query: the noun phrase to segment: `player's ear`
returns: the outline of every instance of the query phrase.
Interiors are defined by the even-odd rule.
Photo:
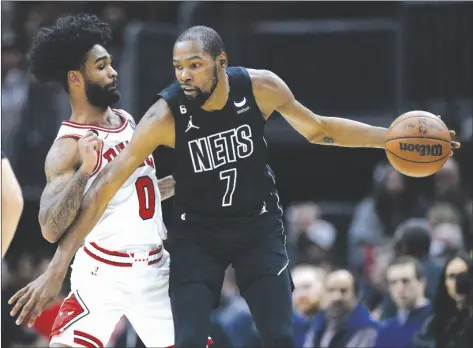
[[[78,71],[69,71],[67,74],[68,79],[68,83],[72,85],[79,86],[81,83],[81,73]]]
[[[225,52],[221,52],[217,58],[217,64],[218,64],[220,68],[226,68],[228,65],[228,58]]]

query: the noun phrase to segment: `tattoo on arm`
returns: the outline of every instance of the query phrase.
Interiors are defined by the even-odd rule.
[[[59,184],[53,191],[54,196],[53,201],[49,200],[42,204],[41,208],[44,212],[41,223],[52,233],[57,236],[61,236],[73,221],[80,207],[87,182],[89,177],[80,171],[78,171],[66,185]]]
[[[334,139],[330,137],[324,137],[323,140],[324,143],[328,143],[330,144],[334,143]]]

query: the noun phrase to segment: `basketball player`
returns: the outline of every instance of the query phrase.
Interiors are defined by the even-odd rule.
[[[238,286],[248,304],[265,347],[293,347],[291,294],[292,284],[289,273],[281,209],[272,171],[268,165],[267,148],[263,130],[266,121],[274,111],[278,110],[294,128],[312,143],[353,147],[369,147],[382,148],[387,130],[346,119],[318,116],[297,101],[286,84],[275,74],[269,71],[228,66],[228,58],[221,38],[213,29],[199,26],[190,28],[180,35],[174,46],[173,63],[177,80],[157,95],[157,99],[140,122],[130,143],[100,174],[85,197],[78,217],[62,240],[49,268],[42,277],[28,286],[11,300],[21,307],[25,301],[32,301],[28,308],[24,308],[20,318],[24,317],[34,305],[37,312],[43,308],[43,303],[53,296],[73,255],[103,213],[109,201],[141,162],[159,145],[175,147],[177,159],[174,217],[169,229],[169,250],[172,258],[169,289],[175,327],[175,347],[205,347],[209,330],[209,318],[211,311],[218,303],[225,270],[230,263],[235,270]]]
[[[1,183],[2,225],[1,246],[2,260],[5,255],[14,237],[23,209],[24,203],[22,191],[15,174],[8,159],[1,150]]]
[[[50,347],[84,346],[89,347],[105,347],[121,316],[126,315],[145,345],[151,347],[168,347],[174,344],[173,322],[168,291],[169,257],[162,245],[167,232],[162,221],[161,200],[153,157],[149,155],[136,165],[127,182],[123,182],[106,207],[76,254],[72,267],[71,282],[72,291],[62,304],[51,332]],[[42,194],[39,218],[44,237],[51,242],[58,241],[77,215],[83,197],[101,170],[123,150],[131,139],[136,126],[132,117],[124,111],[109,108],[119,100],[117,74],[111,64],[111,57],[104,47],[111,38],[110,28],[95,16],[75,15],[59,19],[54,27],[40,29],[29,54],[31,71],[40,82],[61,82],[69,96],[72,112],[70,120],[64,121],[47,156],[45,166],[47,184]]]

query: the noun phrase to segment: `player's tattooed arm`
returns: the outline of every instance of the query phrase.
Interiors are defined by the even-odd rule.
[[[284,81],[275,74],[269,71],[263,70],[248,70],[252,80],[254,94],[258,105],[265,118],[268,118],[274,111],[278,111],[288,122],[291,126],[309,141],[316,144],[342,146],[347,147],[367,147],[384,148],[384,139],[387,132],[386,128],[372,126],[364,123],[342,118],[321,116],[314,113],[297,101],[290,89]]]
[[[174,118],[165,100],[159,99],[146,113],[136,127],[133,137],[125,149],[111,162],[102,169],[85,195],[80,208],[74,221],[61,239],[58,247],[49,267],[50,272],[65,275],[69,265],[75,253],[83,244],[85,239],[103,214],[109,202],[124,183],[148,156],[160,145],[174,147],[175,132],[174,127]]]
[[[78,140],[69,138],[60,139],[53,144],[47,156],[45,167],[47,184],[41,198],[40,207],[39,220],[44,238],[52,243],[57,241],[72,222],[76,215],[79,208],[88,179],[96,168],[98,161],[98,153],[103,143],[94,132],[89,131]]]
[[[39,221],[44,238],[52,243],[56,242],[72,222],[80,206],[86,184],[88,179],[88,175],[79,169],[80,165],[80,158],[77,144],[77,140],[69,138],[61,139],[54,143],[49,152],[46,159],[45,168],[47,183],[40,200]]]

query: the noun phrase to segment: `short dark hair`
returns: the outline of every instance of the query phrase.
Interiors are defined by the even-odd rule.
[[[412,218],[405,221],[398,226],[395,232],[394,241],[395,239],[395,252],[397,256],[410,256],[421,259],[429,255],[431,239],[430,232],[430,227],[426,219],[416,218]]]
[[[415,258],[410,256],[399,256],[401,257],[394,258],[389,264],[387,269],[389,269],[394,266],[401,265],[411,264],[414,266],[416,278],[420,279],[424,278],[424,271],[422,266],[418,259]]]
[[[225,51],[224,44],[219,34],[213,29],[209,27],[203,26],[194,26],[184,31],[177,39],[175,43],[186,41],[199,41],[203,44],[203,48],[205,52],[209,53],[214,59],[221,53]]]
[[[85,62],[87,52],[91,50],[95,44],[104,46],[112,40],[111,31],[109,25],[103,22],[95,15],[81,14],[76,14],[59,18],[53,26],[41,28],[34,39],[27,57],[30,71],[40,83],[45,83],[58,82],[68,91],[67,77],[67,73],[72,70],[79,70]]]

